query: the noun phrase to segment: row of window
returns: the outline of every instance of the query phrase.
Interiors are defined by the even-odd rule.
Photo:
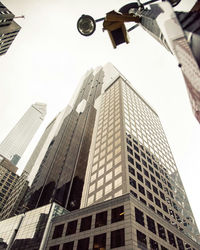
[[[124,228],[113,231],[111,231],[110,236],[110,248],[108,249],[116,248],[120,247],[125,246],[125,233]],[[105,250],[106,248],[106,233],[102,233],[104,234],[95,235],[93,238],[93,250]],[[88,236],[87,238],[79,239],[78,242],[76,250],[87,250],[89,249],[90,239]],[[74,245],[74,241],[70,241],[72,242],[67,242],[63,244],[62,249],[63,250],[73,250]],[[54,245],[49,248],[49,250],[59,250],[59,245]]]
[[[165,229],[161,224],[157,223],[150,217],[148,215],[144,216],[144,213],[140,210],[137,208],[135,208],[135,218],[136,222],[145,227],[146,225],[148,229],[148,230],[157,235],[163,240],[167,242],[168,241],[170,245],[171,245],[176,248],[178,247],[179,250],[183,250],[187,249],[183,246],[186,246],[188,250],[188,246],[190,247],[188,243],[183,244],[183,240],[178,237],[175,237],[173,233],[170,231]],[[140,244],[144,245],[142,246],[147,246],[146,235],[140,232],[139,234],[140,236]],[[151,249],[159,249],[157,244],[156,243],[154,248]],[[146,216],[146,220],[145,222],[145,218]]]
[[[113,208],[111,211],[111,223],[113,223],[124,220],[124,206],[120,206],[120,207]],[[103,211],[105,212],[98,213],[96,214],[95,221],[95,228],[107,225],[107,211]],[[92,229],[91,228],[92,222],[92,215],[90,216],[88,216],[81,219],[80,232],[81,232]],[[77,230],[77,228],[78,220],[76,220],[68,222],[65,234],[65,236],[75,234]],[[64,228],[64,224],[60,224],[60,225],[55,226],[52,238],[53,239],[57,238],[62,237]]]

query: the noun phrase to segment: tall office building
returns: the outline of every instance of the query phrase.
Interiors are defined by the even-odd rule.
[[[141,97],[131,85],[117,70],[113,70],[114,74],[104,77],[101,94],[96,100],[94,104],[96,115],[89,154],[82,198],[81,209],[54,219],[52,229],[48,238],[47,249],[55,250],[60,249],[109,249],[123,247],[119,249],[199,249],[197,242],[199,233],[183,186],[172,154],[158,116],[151,106]]]
[[[39,103],[35,103],[29,108],[23,116],[18,122],[15,126],[10,132],[0,145],[0,153],[8,159],[15,165],[17,164],[26,149],[32,138],[41,124],[46,114],[46,104]]]
[[[13,20],[15,16],[0,2],[0,56],[6,53],[21,28],[17,23]]]
[[[199,245],[195,242],[197,238],[198,230],[174,160],[158,116],[151,106],[136,92],[131,85],[112,65],[108,63],[105,67],[88,72],[76,94],[69,113],[64,118],[57,134],[50,142],[24,204],[33,213],[47,207],[49,203],[55,202],[69,210],[63,215],[52,219],[51,230],[47,229],[49,225],[40,230],[39,222],[34,227],[38,228],[41,235],[44,231],[43,239],[39,249],[59,250],[118,249],[183,249],[199,249]],[[37,235],[28,236],[32,223],[31,219],[19,228],[17,234],[13,238],[12,249],[30,249],[30,243],[37,242]],[[49,216],[53,215],[49,211]]]
[[[61,124],[57,133],[49,143],[47,151],[43,156],[42,162],[26,198],[24,206],[26,208],[33,209],[47,204],[53,201],[57,202],[60,205],[71,210],[79,208],[81,200],[85,174],[91,141],[96,114],[96,110],[94,107],[94,103],[99,95],[100,97],[104,74],[103,69],[99,69],[95,74],[91,71],[87,72],[86,76],[81,85],[76,92],[71,104],[69,107],[64,119]]]

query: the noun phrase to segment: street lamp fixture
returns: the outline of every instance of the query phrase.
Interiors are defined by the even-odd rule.
[[[96,28],[96,22],[91,16],[87,15],[82,15],[78,20],[77,24],[77,28],[81,35],[85,36],[89,36],[93,34]]]

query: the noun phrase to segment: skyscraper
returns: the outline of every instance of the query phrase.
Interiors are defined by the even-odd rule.
[[[101,93],[94,103],[96,115],[89,154],[81,204],[81,209],[54,219],[52,229],[48,237],[47,249],[77,249],[108,249],[120,247],[124,249],[177,249],[191,249],[189,248],[200,249],[197,243],[199,233],[183,186],[172,154],[158,116],[152,107],[144,100],[124,77],[112,66],[103,67],[105,75]],[[111,74],[106,75],[105,70]]]
[[[31,218],[24,221],[23,225],[19,225],[17,234],[13,237],[12,249],[28,249],[36,243],[38,249],[58,250],[63,249],[71,250],[108,249],[122,247],[121,249],[178,249],[200,249],[196,241],[198,230],[174,160],[158,116],[151,106],[136,92],[131,85],[112,65],[108,64],[104,67],[88,72],[76,93],[70,108],[61,122],[58,130],[49,142],[41,161],[39,169],[24,203],[24,208],[30,210],[30,215],[39,213],[54,202],[67,209],[64,215],[53,218],[51,230],[47,229],[49,225],[40,227],[40,221],[34,225],[42,235],[45,230],[40,248],[37,235],[30,237]],[[3,234],[8,235],[7,231],[2,227]],[[48,218],[51,218],[53,212],[49,212]],[[8,243],[5,236],[4,242]],[[6,220],[0,223],[6,224]]]
[[[32,138],[41,124],[46,114],[46,104],[39,103],[35,103],[29,108],[23,116],[18,122],[15,126],[10,132],[0,145],[0,153],[8,159],[15,165],[17,164],[26,149]]]
[[[47,204],[53,201],[57,202],[60,205],[71,210],[78,209],[80,205],[85,174],[94,125],[96,114],[96,110],[94,107],[94,103],[98,96],[100,96],[103,82],[104,73],[102,69],[98,69],[95,75],[93,71],[88,71],[82,84],[76,93],[71,104],[68,108],[68,112],[63,120],[58,132],[49,142],[48,149],[43,157],[40,167],[32,184],[30,191],[27,195],[25,205],[26,208],[33,209]]]
[[[6,53],[21,28],[17,23],[13,20],[14,16],[0,1],[0,56]]]

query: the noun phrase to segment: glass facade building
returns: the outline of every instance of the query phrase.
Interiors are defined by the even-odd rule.
[[[0,153],[16,165],[20,159],[26,149],[32,138],[41,124],[46,114],[46,104],[39,103],[35,103],[30,107],[19,121],[2,142],[0,145]]]

